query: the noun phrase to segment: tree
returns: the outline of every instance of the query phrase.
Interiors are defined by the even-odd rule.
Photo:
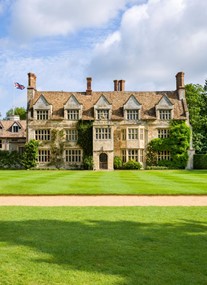
[[[185,86],[186,92],[186,98],[188,106],[190,119],[190,123],[192,127],[193,133],[193,147],[194,147],[197,154],[206,153],[207,151],[207,140],[206,136],[207,132],[207,82],[206,80],[204,88],[202,85],[196,84],[189,84]]]
[[[22,161],[22,165],[23,165],[25,169],[29,169],[35,167],[37,164],[38,150],[39,142],[35,140],[30,140],[29,142],[25,144],[25,149],[23,155]]]
[[[12,116],[14,113],[14,115],[18,115],[20,116],[20,120],[26,120],[26,109],[23,107],[15,107],[13,111],[13,109],[8,110],[6,113],[6,117]]]

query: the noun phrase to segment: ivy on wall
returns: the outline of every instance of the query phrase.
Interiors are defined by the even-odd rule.
[[[170,168],[185,168],[187,163],[188,157],[188,151],[190,143],[190,129],[184,121],[172,120],[170,124],[169,138],[157,138],[150,141],[147,147],[146,162],[147,166],[166,166]],[[171,155],[171,160],[163,160],[157,161],[157,153],[163,151],[169,151]]]
[[[93,152],[93,127],[92,129],[93,123],[90,121],[79,121],[77,125],[78,135],[78,144],[83,150],[84,157],[85,156],[91,156]]]
[[[84,121],[80,120],[77,125],[78,135],[78,144],[83,150],[83,165],[84,169],[93,169],[93,122],[91,121]]]

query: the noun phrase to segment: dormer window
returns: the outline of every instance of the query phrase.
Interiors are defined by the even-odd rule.
[[[171,118],[171,110],[159,110],[159,118],[162,120],[170,120]]]
[[[109,118],[109,110],[103,109],[99,110],[97,110],[97,119],[100,120],[108,120]]]
[[[34,119],[39,120],[47,120],[51,117],[52,113],[52,105],[49,104],[43,95],[41,95],[38,99],[36,103],[35,103],[33,107],[34,115]]]
[[[67,119],[70,120],[79,120],[79,110],[74,110],[70,109],[72,110],[67,110]]]
[[[76,120],[80,120],[82,115],[82,104],[79,103],[77,99],[76,99],[74,95],[71,95],[71,96],[68,100],[64,106],[64,118],[67,120],[75,121]]]
[[[36,111],[37,113],[37,120],[48,120],[49,116],[49,111],[47,110],[38,110]]]
[[[139,114],[139,111],[137,110],[126,110],[127,120],[138,120],[139,119],[139,115],[138,117]]]
[[[12,129],[13,134],[14,133],[18,133],[21,128],[18,124],[13,124]]]
[[[156,106],[156,113],[157,119],[164,120],[171,120],[173,117],[173,104],[167,96],[168,95],[164,95],[160,100]]]
[[[131,120],[129,121],[139,120],[140,114],[139,114],[141,107],[141,105],[133,95],[131,95],[131,96],[128,100],[124,105],[124,116],[125,120]]]
[[[111,118],[112,108],[111,104],[108,101],[103,94],[99,99],[98,102],[94,105],[94,109],[95,119],[98,120],[109,120]]]

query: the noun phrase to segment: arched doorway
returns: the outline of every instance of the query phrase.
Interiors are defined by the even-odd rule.
[[[108,169],[108,157],[106,153],[101,153],[99,157],[99,168],[102,169]]]

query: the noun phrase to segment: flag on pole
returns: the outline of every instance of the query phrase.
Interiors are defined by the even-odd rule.
[[[22,85],[17,82],[15,82],[14,85],[16,89],[18,89],[22,90],[26,87]]]

